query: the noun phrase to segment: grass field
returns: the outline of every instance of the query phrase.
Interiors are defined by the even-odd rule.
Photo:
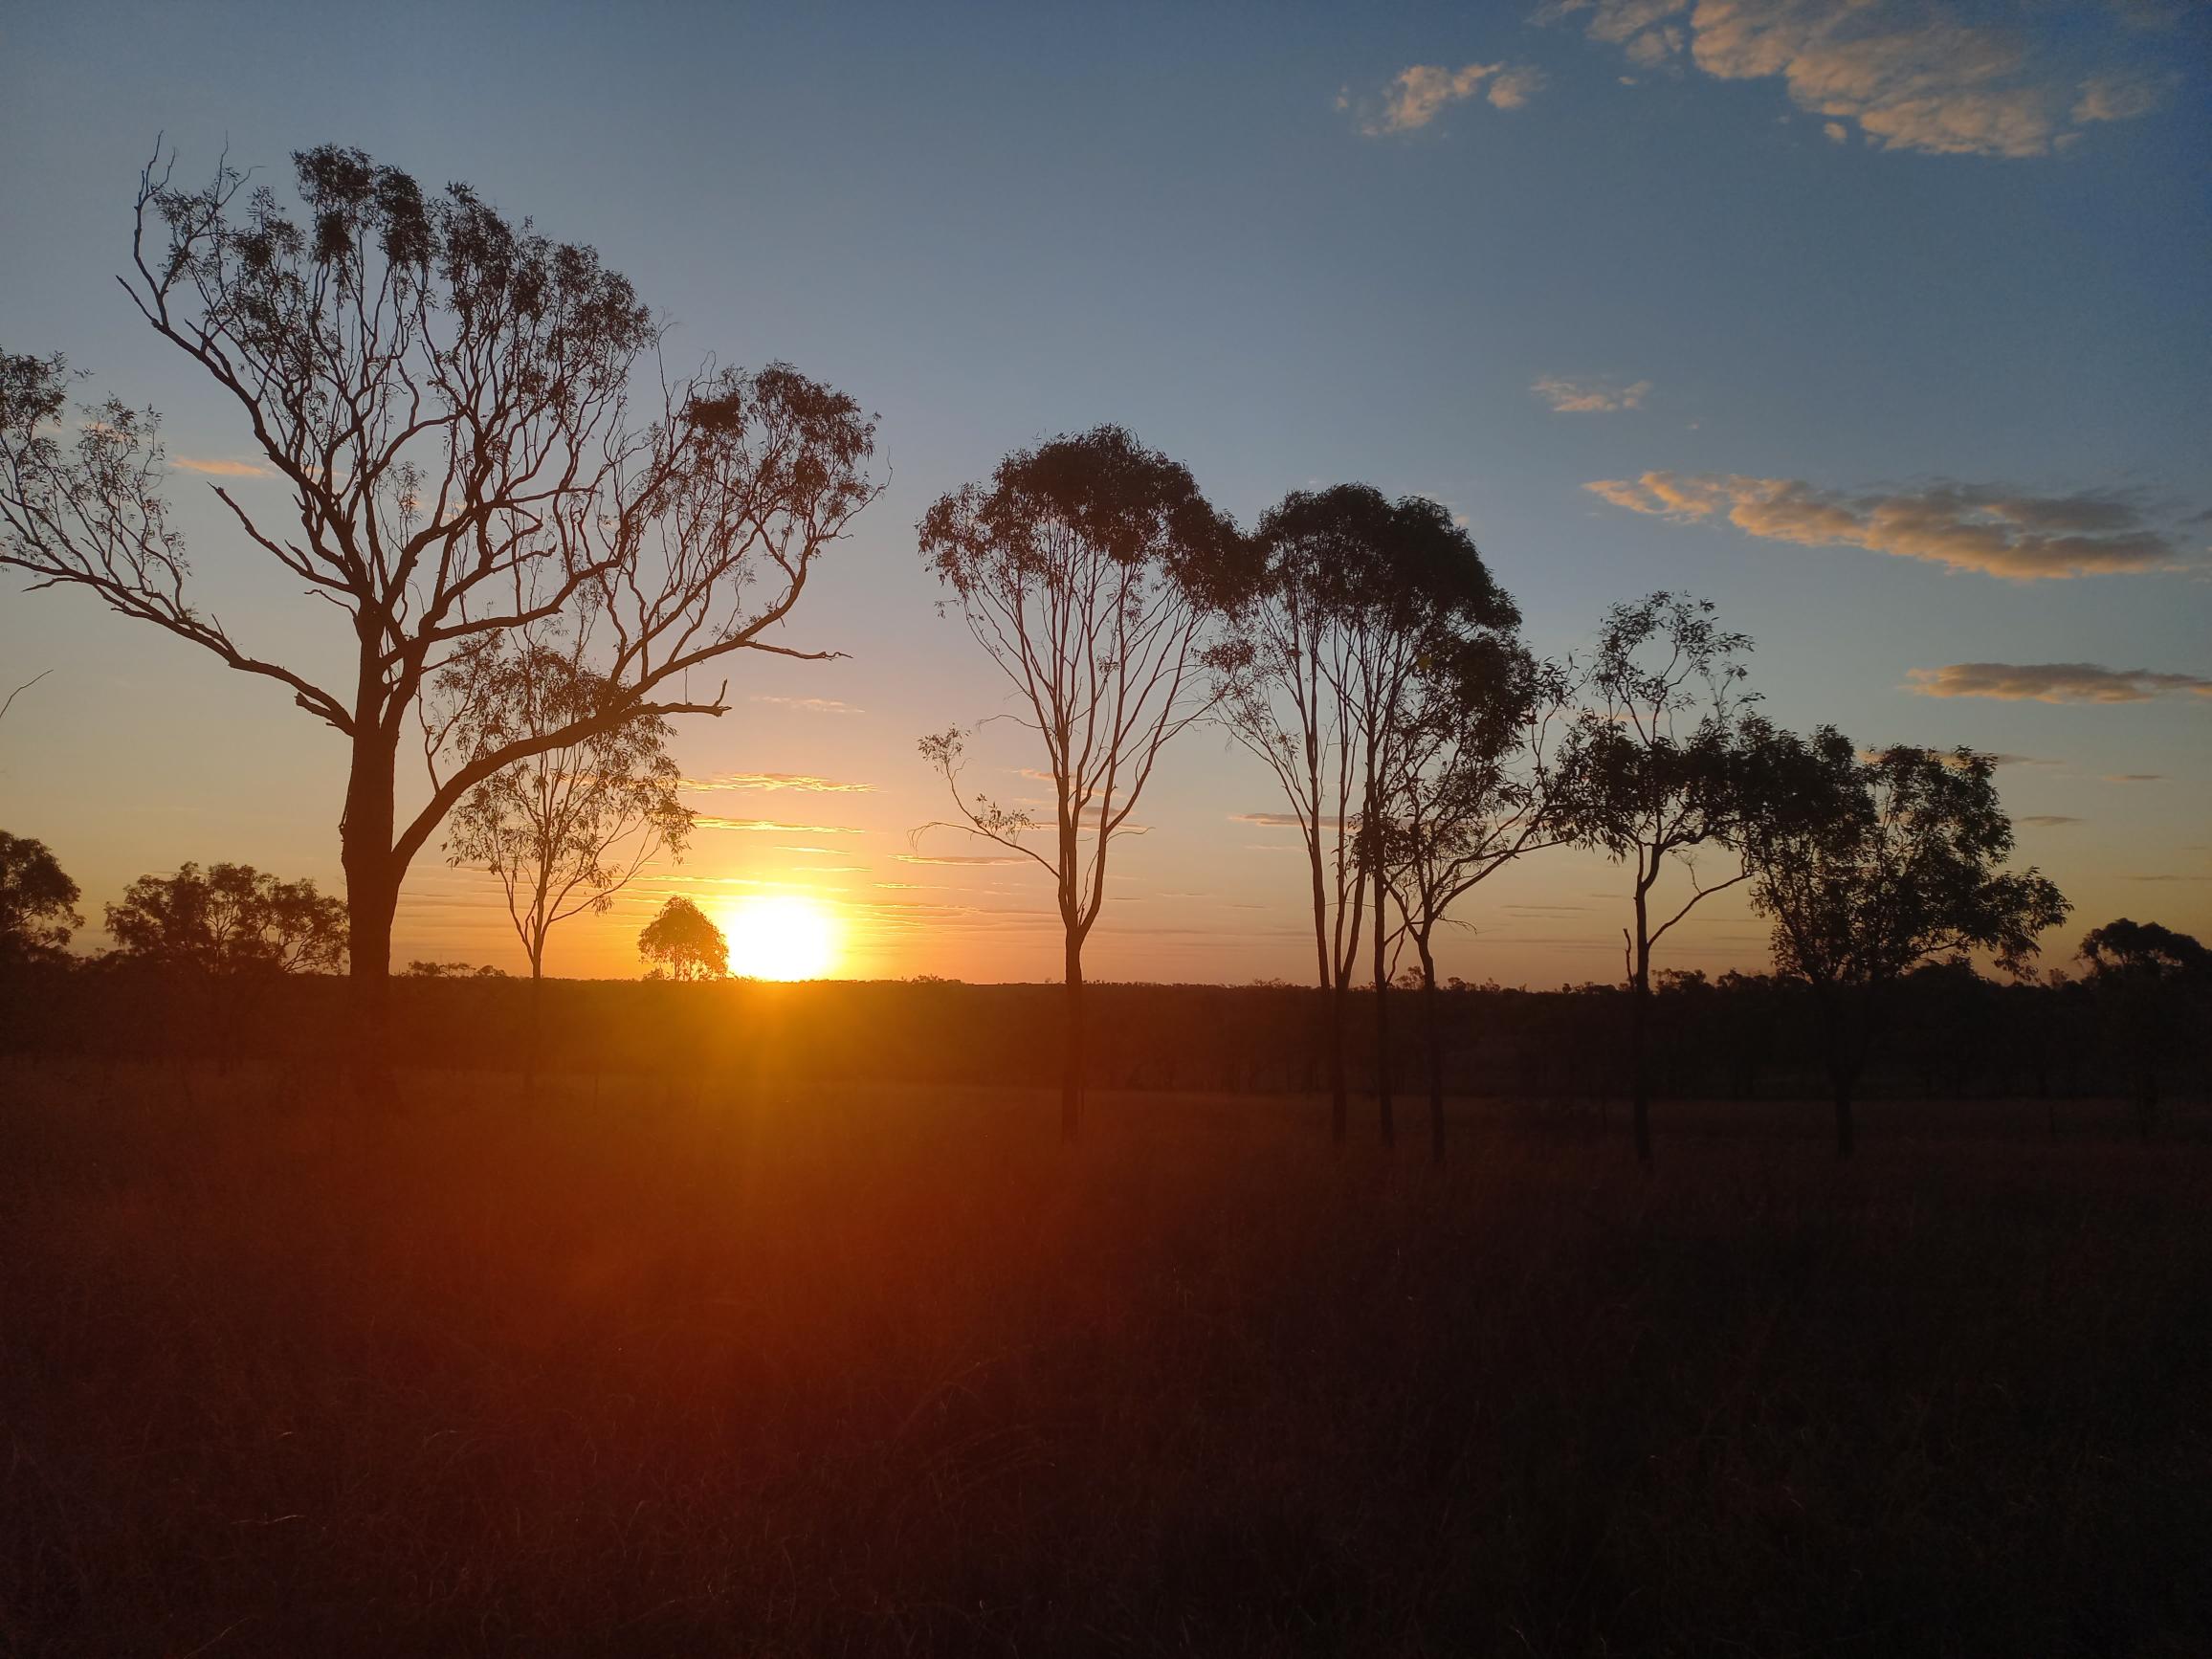
[[[525,1102],[512,1078],[408,1078],[397,1109],[365,1117],[283,1075],[19,1067],[0,1074],[0,1649],[28,1654],[747,1653],[2061,1654],[2212,1652],[2212,1144],[2187,1113],[2163,1145],[2126,1141],[2117,1105],[1866,1106],[1859,1159],[1839,1168],[1821,1106],[1660,1106],[1660,1167],[1648,1178],[1586,1114],[1471,1106],[1445,1172],[1364,1146],[1332,1157],[1312,1103],[1103,1095],[1082,1148],[1061,1149],[1049,1098],[981,1091],[732,1095],[708,1086],[548,1080]]]

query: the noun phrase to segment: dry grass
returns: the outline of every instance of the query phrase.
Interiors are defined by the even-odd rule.
[[[2200,1141],[2143,1150],[2083,1119],[2047,1140],[2040,1107],[1974,1121],[1870,1107],[1857,1165],[1835,1167],[1818,1108],[1677,1110],[1653,1178],[1585,1126],[1491,1109],[1469,1124],[1448,1173],[1364,1150],[1332,1159],[1310,1105],[1102,1097],[1091,1143],[1064,1154],[1044,1096],[923,1091],[734,1097],[659,1084],[548,1084],[526,1105],[508,1079],[416,1079],[397,1112],[365,1118],[274,1073],[236,1078],[53,1068],[0,1072],[0,1646],[28,1654],[627,1653],[2152,1653],[2211,1650],[2212,1159]]]

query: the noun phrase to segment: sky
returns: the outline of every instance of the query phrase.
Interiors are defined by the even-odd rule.
[[[319,667],[343,657],[332,614],[283,584],[219,517],[210,485],[269,490],[237,417],[136,319],[119,287],[138,171],[159,144],[197,177],[222,153],[281,186],[294,150],[342,143],[598,249],[673,328],[671,355],[795,364],[877,410],[883,494],[823,565],[782,638],[846,654],[828,664],[738,659],[727,716],[684,722],[675,751],[707,817],[688,856],[554,936],[549,973],[633,975],[636,928],[673,892],[729,920],[745,896],[812,896],[837,919],[839,975],[1054,979],[1061,946],[1046,879],[950,831],[918,737],[1005,711],[1006,686],[938,601],[913,532],[928,503],[1040,438],[1114,420],[1188,465],[1211,500],[1248,524],[1288,490],[1354,479],[1443,501],[1466,523],[1544,653],[1584,649],[1606,605],[1665,587],[1706,596],[1756,641],[1752,683],[1783,725],[1836,724],[1864,744],[1969,745],[1995,753],[2020,847],[2077,905],[2045,953],[2060,964],[2085,929],[2122,915],[2212,935],[2212,9],[2157,0],[1604,0],[1520,6],[385,6],[18,4],[0,26],[0,346],[67,354],[93,391],[160,408],[199,593],[263,653]],[[0,693],[44,672],[0,725],[0,827],[45,840],[84,891],[89,925],[136,875],[229,858],[337,890],[343,741],[271,689],[77,592],[28,593],[0,586]],[[1300,851],[1267,771],[1212,728],[1182,737],[1149,785],[1085,961],[1093,978],[1228,982],[1311,973]],[[1600,856],[1557,850],[1524,859],[1463,903],[1440,946],[1441,972],[1537,985],[1620,978],[1627,882]],[[394,956],[522,965],[492,882],[428,852],[404,890]],[[1661,967],[1762,968],[1768,933],[1736,890],[1709,901],[1662,946]],[[1037,760],[1005,720],[985,726],[975,772],[1017,798]]]

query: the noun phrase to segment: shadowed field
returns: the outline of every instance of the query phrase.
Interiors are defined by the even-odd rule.
[[[365,1117],[284,1075],[52,1067],[0,1071],[0,1648],[26,1653],[2175,1653],[2212,1648],[2212,1161],[2200,1121],[2148,1149],[2122,1140],[2116,1105],[1992,1106],[1869,1105],[1859,1160],[1838,1168],[1821,1106],[1660,1107],[1660,1168],[1648,1178],[1591,1121],[1488,1106],[1468,1115],[1445,1173],[1362,1148],[1332,1159],[1311,1103],[1095,1096],[1088,1143],[1063,1151],[1047,1096],[1007,1091],[695,1092],[682,1084],[548,1081],[525,1103],[511,1077],[407,1079],[397,1111]]]

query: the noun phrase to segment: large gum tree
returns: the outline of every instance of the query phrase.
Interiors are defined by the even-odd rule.
[[[194,363],[233,406],[277,492],[215,486],[239,555],[260,559],[272,587],[301,587],[343,618],[343,640],[309,661],[266,656],[194,602],[184,541],[169,513],[158,417],[114,397],[76,410],[63,358],[0,353],[0,562],[42,586],[76,586],[278,687],[349,747],[341,826],[352,972],[372,1053],[382,1029],[394,908],[409,865],[469,791],[515,763],[653,719],[727,710],[715,672],[740,650],[819,657],[777,639],[818,558],[878,491],[867,476],[874,424],[852,400],[787,367],[667,369],[657,323],[628,282],[586,246],[554,242],[456,184],[431,195],[406,171],[327,145],[295,155],[293,202],[223,165],[204,187],[180,188],[160,165],[141,177],[125,294],[151,331]],[[403,791],[399,764],[426,688],[457,653],[570,616],[588,620],[602,697],[560,724],[460,750],[419,741],[428,776]]]

